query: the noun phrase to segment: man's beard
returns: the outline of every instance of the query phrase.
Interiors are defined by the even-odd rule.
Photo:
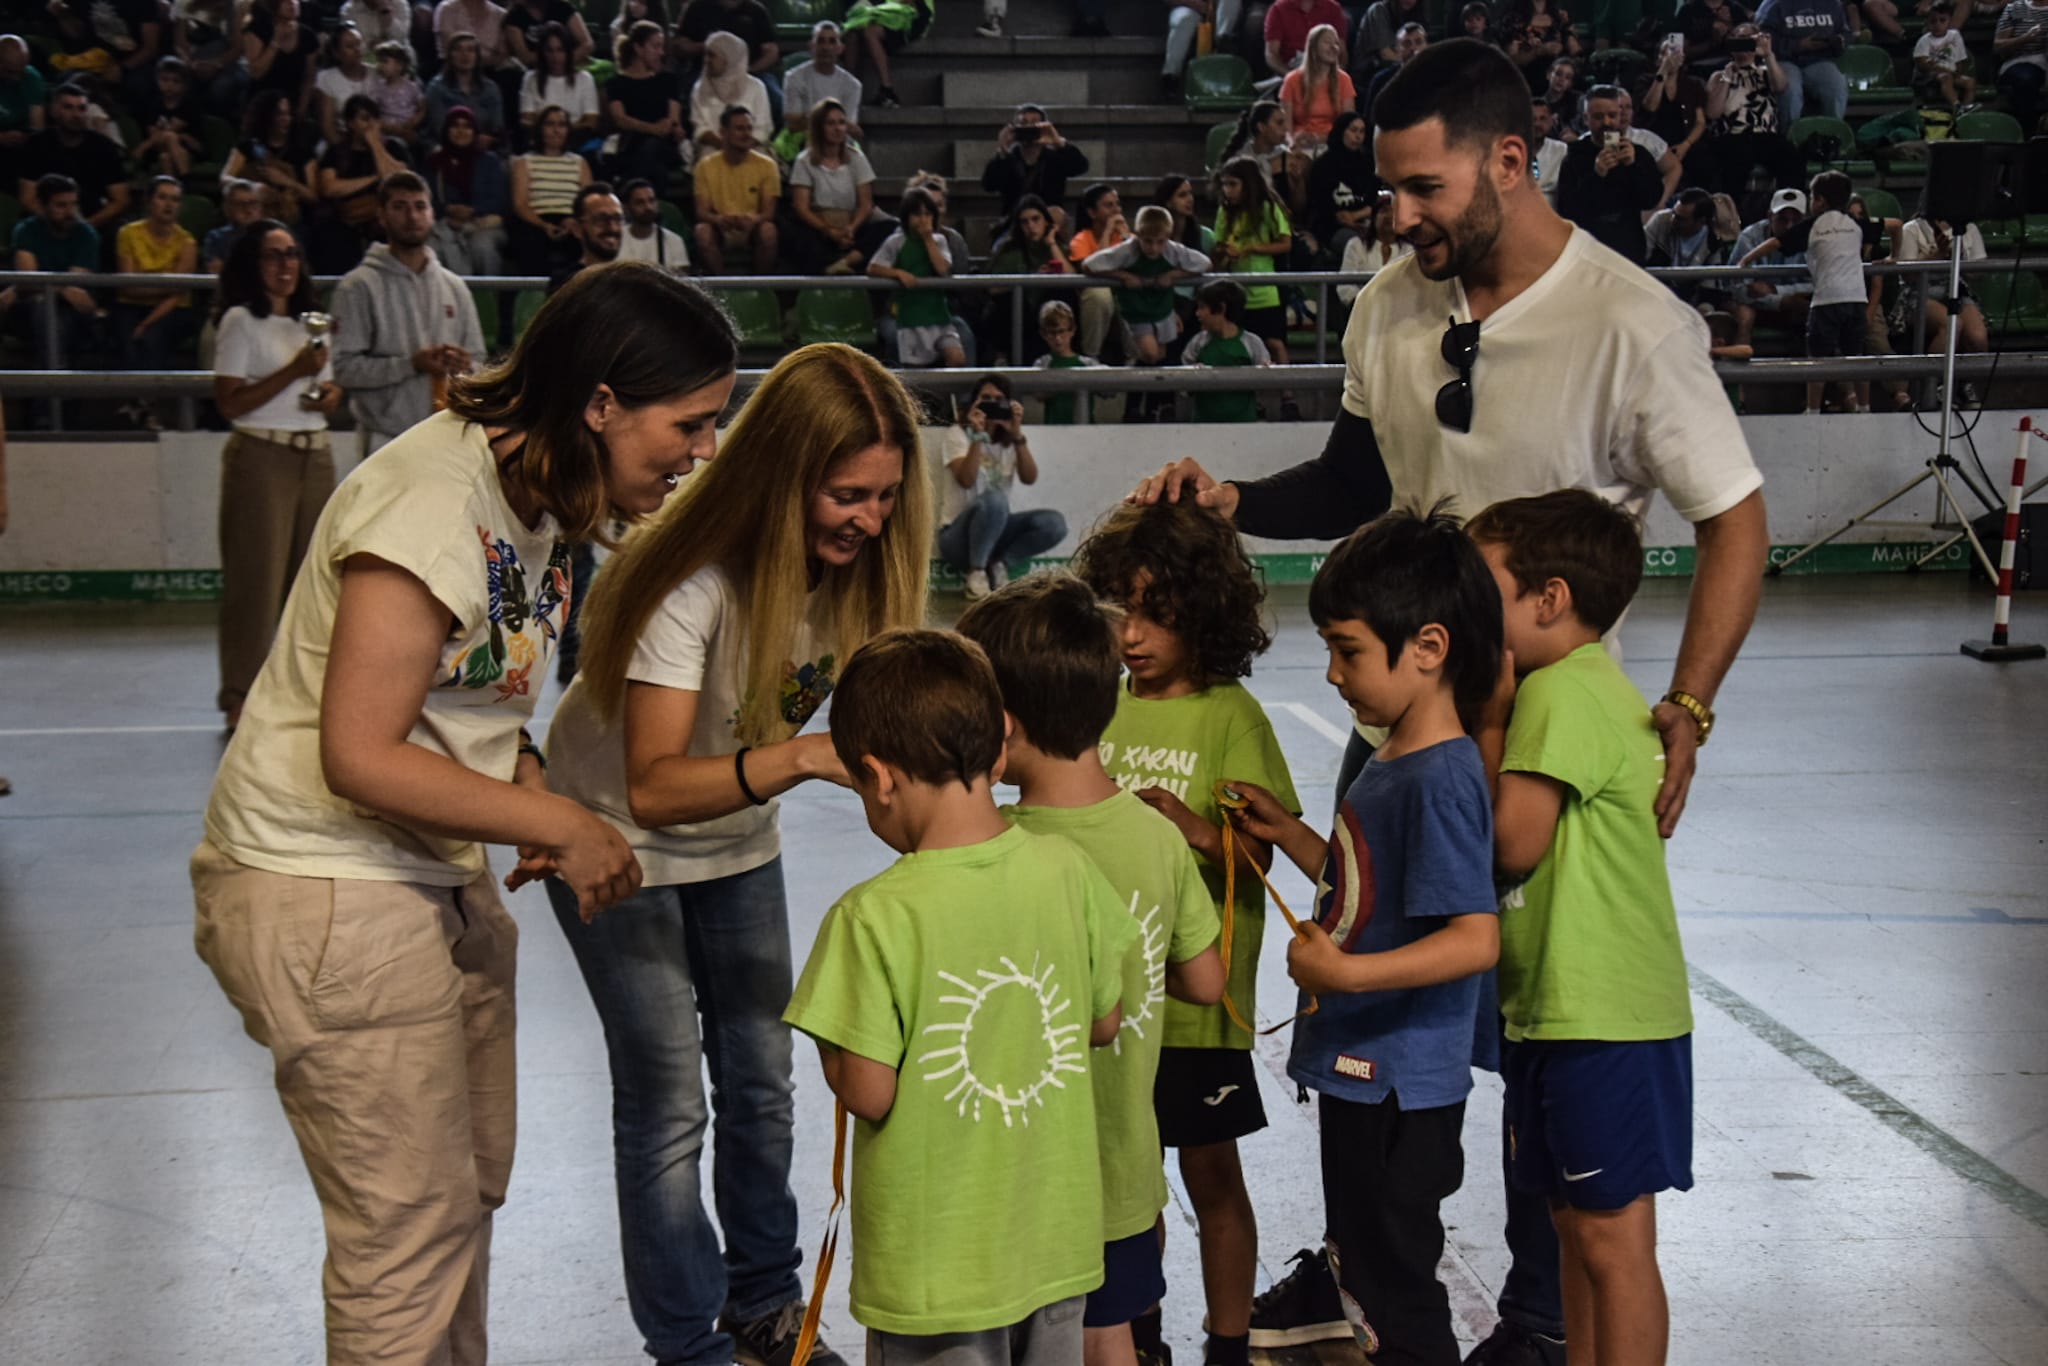
[[[1462,277],[1486,259],[1494,249],[1502,226],[1501,204],[1498,193],[1481,169],[1471,201],[1459,217],[1445,232],[1446,258],[1444,265],[1437,269],[1423,269],[1427,279],[1440,280]]]

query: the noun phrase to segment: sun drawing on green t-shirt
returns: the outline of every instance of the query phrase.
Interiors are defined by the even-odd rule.
[[[1133,891],[1129,909],[1140,930],[1140,949],[1145,977],[1144,995],[1135,1011],[1127,1010],[1122,1019],[1114,1049],[1121,1054],[1123,1032],[1127,1029],[1140,1038],[1145,1037],[1145,1026],[1153,1020],[1165,998],[1164,981],[1166,946],[1166,935],[1161,925],[1161,908],[1157,903],[1148,911],[1140,913],[1138,909],[1141,892]]]
[[[1027,973],[1007,956],[999,959],[1003,971],[977,970],[978,984],[944,971],[937,975],[960,992],[940,996],[939,1004],[964,1009],[961,1019],[930,1024],[921,1033],[956,1036],[955,1043],[920,1055],[919,1064],[937,1064],[922,1077],[931,1083],[954,1079],[944,1099],[956,1102],[958,1115],[980,1122],[985,1102],[995,1108],[1008,1128],[1019,1118],[1028,1126],[1030,1106],[1044,1106],[1046,1088],[1065,1089],[1065,1074],[1086,1075],[1084,1022],[1062,1022],[1071,1012],[1072,1003],[1055,979],[1052,963]],[[974,1038],[979,1027],[988,1041],[978,1047]]]

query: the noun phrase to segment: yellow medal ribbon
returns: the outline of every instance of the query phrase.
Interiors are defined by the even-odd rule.
[[[1277,1032],[1299,1019],[1316,1012],[1319,1007],[1318,999],[1311,994],[1307,1005],[1294,1015],[1264,1030],[1257,1029],[1242,1018],[1228,992],[1228,977],[1232,960],[1234,933],[1236,872],[1239,860],[1234,826],[1227,813],[1248,808],[1249,801],[1229,787],[1226,781],[1218,781],[1212,789],[1212,798],[1225,813],[1220,828],[1225,877],[1222,924],[1219,953],[1226,975],[1226,988],[1222,1003],[1231,1021],[1248,1033],[1263,1035]],[[1291,911],[1264,871],[1254,862],[1250,864],[1297,939],[1307,939],[1304,923]]]

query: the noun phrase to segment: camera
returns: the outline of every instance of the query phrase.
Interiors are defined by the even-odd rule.
[[[1007,421],[1012,417],[1011,405],[1007,400],[997,399],[983,399],[975,405],[983,416],[992,422],[999,421]]]
[[[1757,40],[1754,36],[1730,37],[1726,42],[1726,51],[1731,54],[1754,53],[1757,49]]]
[[[1013,125],[1012,130],[1015,141],[1022,143],[1034,143],[1040,140],[1042,133],[1042,125]]]

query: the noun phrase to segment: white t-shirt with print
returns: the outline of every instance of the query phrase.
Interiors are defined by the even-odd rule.
[[[991,488],[1007,491],[1014,483],[1017,461],[1017,452],[1012,445],[983,442],[981,461],[973,486],[963,488],[948,466],[968,453],[973,437],[964,429],[956,425],[947,429],[940,447],[940,468],[938,474],[944,494],[940,526],[950,525],[981,494]]]
[[[551,723],[546,745],[550,786],[597,812],[619,829],[640,860],[645,886],[681,885],[734,875],[763,865],[780,853],[775,800],[704,822],[645,831],[634,824],[628,800],[623,722],[602,718],[581,677],[565,695]],[[729,756],[742,746],[734,730],[742,705],[747,663],[746,604],[724,569],[712,565],[687,578],[652,612],[626,669],[629,680],[698,694],[687,752],[692,757]],[[814,593],[812,612],[784,661],[781,706],[783,718],[798,727],[809,721],[830,693],[839,667],[829,624],[820,621],[828,599]]]
[[[328,501],[282,615],[276,641],[252,689],[217,776],[204,822],[209,840],[223,853],[248,866],[302,877],[462,885],[487,871],[482,845],[406,828],[351,805],[327,789],[320,758],[320,710],[344,562],[354,555],[373,555],[416,576],[455,619],[409,741],[486,776],[509,782],[515,773],[520,730],[531,718],[570,601],[569,549],[548,517],[529,530],[507,504],[484,430],[444,411],[408,430],[360,465]]]
[[[1932,59],[1937,69],[1953,73],[1969,56],[1967,46],[1960,32],[1953,28],[1939,38],[1930,33],[1923,33],[1914,46],[1912,55],[1915,60]]]
[[[1540,278],[1484,321],[1474,371],[1473,431],[1463,434],[1437,421],[1434,395],[1458,374],[1440,355],[1448,317],[1472,317],[1460,283],[1427,280],[1411,255],[1378,274],[1360,293],[1344,336],[1346,410],[1372,422],[1398,504],[1426,508],[1447,497],[1457,515],[1471,516],[1493,502],[1575,486],[1595,490],[1640,517],[1659,488],[1683,517],[1697,522],[1730,509],[1763,484],[1739,425],[1710,363],[1705,321],[1659,282],[1577,228],[1559,257]]]
[[[308,332],[297,318],[274,314],[258,320],[245,306],[237,305],[225,311],[217,332],[214,374],[248,381],[265,379],[289,363],[308,342]],[[299,406],[299,395],[311,385],[311,380],[290,384],[262,405],[241,415],[233,424],[238,427],[293,432],[327,430],[326,415]],[[333,380],[331,352],[318,377],[323,383]]]

